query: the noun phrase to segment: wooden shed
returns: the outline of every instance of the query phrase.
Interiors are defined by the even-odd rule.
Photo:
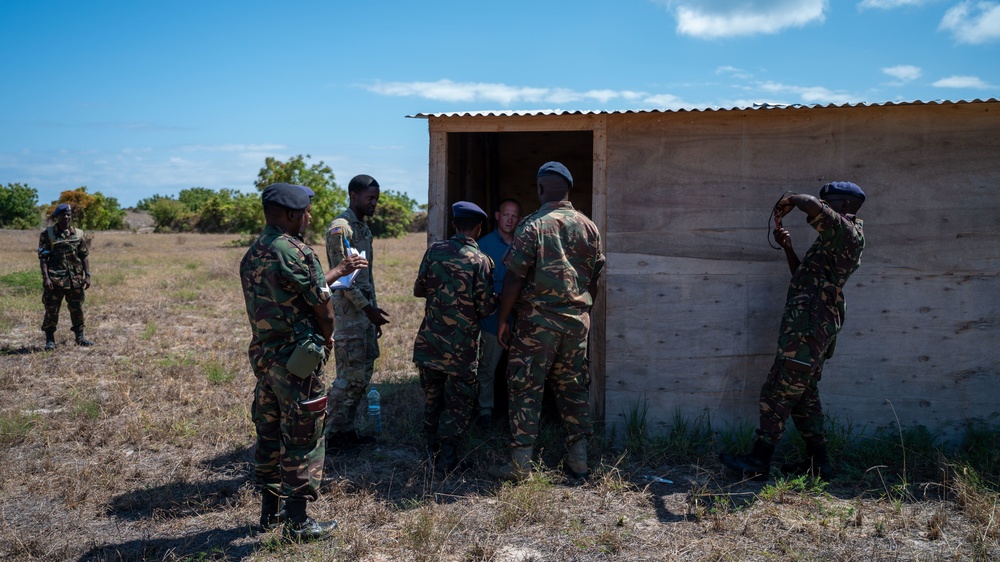
[[[755,423],[759,390],[773,357],[789,271],[782,252],[768,247],[768,219],[775,201],[786,191],[816,194],[823,183],[838,180],[856,181],[869,195],[861,212],[868,242],[861,266],[845,288],[848,311],[834,356],[825,369],[821,390],[827,414],[858,427],[922,424],[946,435],[971,418],[991,418],[1000,409],[1000,100],[739,108],[718,110],[590,112],[510,112],[421,114],[429,123],[429,242],[448,236],[450,202],[469,199],[491,212],[499,200],[514,196],[529,211],[536,209],[535,172],[547,160],[563,161],[575,176],[572,203],[596,221],[605,242],[607,269],[595,308],[591,343],[593,411],[613,429],[633,406],[646,400],[654,431],[666,429],[677,413],[692,420],[708,412],[715,427],[741,419]],[[786,219],[800,257],[816,237],[799,212]]]

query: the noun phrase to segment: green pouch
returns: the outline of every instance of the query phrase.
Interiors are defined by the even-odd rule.
[[[318,365],[325,359],[326,351],[324,347],[316,342],[313,338],[308,338],[298,342],[286,365],[287,370],[296,376],[303,379],[309,377],[315,370]]]

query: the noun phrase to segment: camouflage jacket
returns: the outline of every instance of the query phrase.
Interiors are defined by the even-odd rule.
[[[414,294],[423,294],[425,299],[425,314],[414,344],[413,360],[415,364],[445,372],[465,371],[474,373],[477,367],[480,329],[479,321],[493,313],[498,305],[493,283],[493,263],[490,257],[480,251],[475,239],[457,233],[450,240],[433,243],[424,254],[414,286]]]
[[[321,264],[316,254],[308,245],[277,227],[268,224],[243,258],[240,265],[240,275],[252,337],[248,352],[255,372],[258,376],[268,369],[278,359],[287,359],[297,342],[308,337],[322,338],[316,323],[313,307],[328,301],[330,294]]]
[[[515,307],[517,316],[545,328],[565,332],[590,329],[589,311],[593,303],[593,297],[589,292],[589,286],[603,271],[605,260],[597,227],[590,219],[573,208],[569,201],[547,202],[537,211],[523,219],[516,229],[511,247],[504,261],[510,271],[525,279]]]
[[[57,224],[44,229],[40,235],[38,251],[39,259],[45,262],[49,277],[55,287],[67,289],[82,287],[85,278],[84,259],[88,257],[89,253],[88,245],[84,239],[84,230],[72,227],[65,231],[59,231]]]
[[[785,333],[831,338],[840,331],[846,311],[846,302],[842,290],[848,279],[859,267],[865,244],[863,221],[853,216],[843,216],[833,211],[827,204],[823,203],[822,210],[808,222],[818,233],[818,237],[806,253],[792,277],[788,289],[781,329]]]
[[[373,273],[373,236],[366,222],[348,208],[334,219],[327,229],[326,242],[326,251],[329,265],[331,269],[340,263],[347,255],[347,245],[360,252],[364,252],[369,266],[358,271],[351,289],[334,292],[334,309],[339,313],[344,307],[340,305],[345,301],[349,301],[357,312],[369,305],[377,306]]]

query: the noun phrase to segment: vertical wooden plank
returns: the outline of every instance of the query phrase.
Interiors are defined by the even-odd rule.
[[[606,375],[606,304],[606,268],[605,273],[598,285],[598,295],[594,295],[595,303],[592,310],[590,339],[589,343],[591,380],[590,394],[591,410],[596,421],[603,421],[605,417]],[[607,115],[601,115],[593,121],[593,178],[591,219],[595,222],[602,237],[604,247],[603,252],[608,255],[608,245],[606,225],[607,197]]]
[[[429,152],[428,225],[427,237],[428,244],[445,239],[447,224],[447,176],[448,133],[444,131],[436,130],[432,120],[431,125]]]

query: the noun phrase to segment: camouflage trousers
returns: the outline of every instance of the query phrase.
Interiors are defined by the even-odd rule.
[[[449,439],[463,434],[469,427],[476,400],[476,374],[467,370],[460,372],[445,372],[425,367],[419,367],[421,386],[425,394],[424,431],[426,435],[440,439]]]
[[[65,298],[71,319],[72,330],[79,333],[84,327],[84,317],[83,306],[85,299],[85,292],[82,287],[68,288],[53,287],[52,289],[43,289],[42,300],[45,312],[41,330],[46,331],[54,331],[57,326],[63,299]]]
[[[367,328],[361,332],[361,337],[342,338],[338,335],[335,342],[336,378],[330,387],[328,394],[329,399],[328,404],[326,428],[327,434],[338,432],[348,432],[355,429],[355,420],[358,406],[365,396],[367,388],[373,376],[374,364],[380,354],[376,327],[369,322]]]
[[[325,448],[324,424],[326,411],[326,390],[322,376],[322,364],[307,378],[300,378],[290,373],[284,368],[283,361],[278,361],[267,372],[258,375],[251,412],[257,435],[254,454],[256,479],[259,487],[284,497],[304,498],[310,500],[317,500],[323,471]]]
[[[763,441],[773,446],[779,441],[784,431],[786,421],[790,416],[805,442],[826,443],[823,425],[823,413],[818,388],[825,362],[832,354],[835,339],[827,341],[793,334],[782,334],[779,338],[779,348],[774,362],[760,393],[759,407],[760,425],[756,435]]]
[[[509,351],[508,371],[509,415],[511,435],[510,447],[533,447],[538,436],[543,394],[547,382],[553,392],[556,406],[567,434],[566,446],[592,434],[589,400],[589,367],[587,355],[587,329],[564,333],[541,327],[529,321],[518,320]]]

